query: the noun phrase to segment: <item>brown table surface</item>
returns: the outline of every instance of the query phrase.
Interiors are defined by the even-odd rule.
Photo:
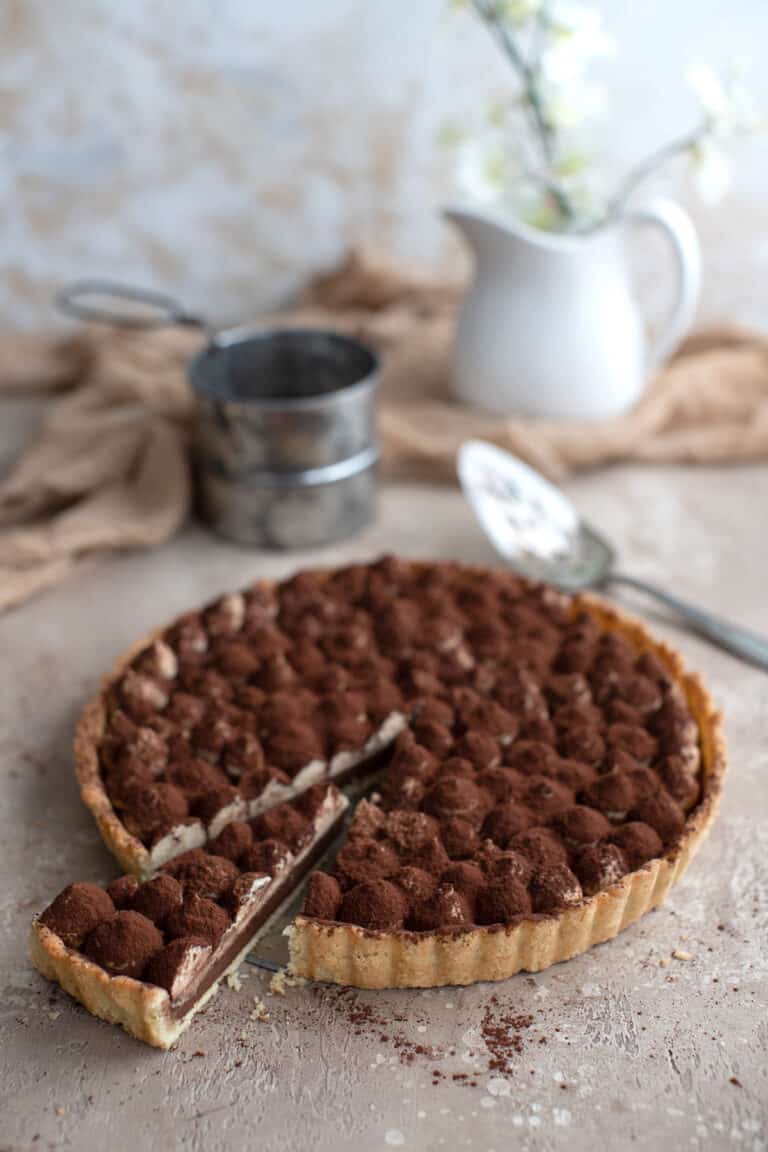
[[[261,555],[231,548],[195,528],[157,551],[114,558],[0,620],[0,695],[2,886],[2,1042],[0,1046],[0,1148],[97,1150],[266,1148],[290,1152],[392,1148],[493,1150],[520,1149],[764,1149],[768,1124],[768,677],[656,618],[655,623],[704,674],[726,717],[731,766],[720,817],[710,838],[668,903],[604,947],[536,976],[522,974],[498,986],[376,993],[343,992],[324,986],[291,988],[283,999],[269,994],[266,977],[250,968],[240,990],[224,987],[171,1054],[155,1051],[94,1018],[31,970],[26,945],[29,918],[71,879],[107,880],[116,871],[77,795],[69,748],[76,714],[111,661],[138,636],[205,598],[260,576],[280,576],[303,564],[370,557],[384,551],[495,562],[457,491],[397,486],[384,489],[376,527],[341,548],[298,555]],[[768,634],[768,469],[754,467],[729,470],[617,469],[569,485],[577,505],[617,541],[628,570],[653,577]],[[513,1043],[501,1054],[492,1035],[510,1020]],[[255,997],[264,998],[269,1019],[251,1019]]]

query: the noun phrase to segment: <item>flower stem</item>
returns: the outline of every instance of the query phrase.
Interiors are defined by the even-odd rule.
[[[505,23],[502,14],[492,0],[472,0],[476,11],[486,24],[512,65],[521,83],[523,99],[530,123],[542,157],[544,172],[543,177],[537,174],[537,180],[552,198],[563,221],[570,222],[577,214],[567,194],[555,178],[553,172],[557,152],[555,132],[545,115],[540,89],[542,41],[545,32],[547,19],[545,6],[539,14],[536,30],[536,49],[530,62],[525,60],[514,37]]]
[[[624,180],[615,196],[609,201],[604,218],[605,222],[620,213],[637,188],[668,161],[679,155],[692,150],[707,136],[708,126],[706,121],[697,128],[680,137],[671,140],[633,168]]]

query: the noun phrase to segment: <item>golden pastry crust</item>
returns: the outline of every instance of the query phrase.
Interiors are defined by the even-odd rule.
[[[131,1035],[149,1045],[167,1050],[174,1046],[193,1018],[216,993],[221,982],[228,974],[237,970],[253,947],[253,937],[249,937],[245,945],[206,991],[182,1017],[176,1017],[172,1012],[170,998],[166,990],[126,976],[113,976],[81,954],[67,947],[57,935],[38,921],[34,921],[31,929],[30,954],[34,965],[43,976],[59,984],[94,1015],[107,1022],[119,1025]]]
[[[80,717],[76,729],[73,749],[76,774],[80,785],[81,799],[92,814],[105,844],[123,870],[144,879],[152,873],[151,854],[140,840],[131,834],[120,819],[108,797],[100,771],[98,749],[105,730],[106,722],[105,696],[108,685],[119,675],[135,653],[158,636],[159,632],[149,636],[120,659],[104,682],[104,689],[88,703]]]
[[[94,1015],[109,1022],[118,1024],[135,1037],[151,1045],[167,1049],[176,1041],[191,1017],[176,1022],[170,1015],[170,999],[166,990],[125,976],[113,976],[81,954],[69,949],[57,935],[36,920],[31,928],[30,951],[33,964],[43,976],[58,983]]]
[[[577,905],[550,916],[526,919],[510,927],[477,927],[449,932],[370,931],[354,925],[322,921],[300,915],[290,930],[290,971],[297,976],[361,988],[424,987],[503,980],[520,971],[538,971],[579,954],[611,938],[663,902],[670,888],[683,874],[715,818],[727,763],[721,716],[698,675],[687,672],[680,654],[672,647],[653,638],[644,625],[591,595],[573,597],[573,614],[586,609],[603,627],[621,633],[641,651],[653,652],[665,662],[683,693],[700,730],[702,798],[689,814],[682,834],[673,849]]]

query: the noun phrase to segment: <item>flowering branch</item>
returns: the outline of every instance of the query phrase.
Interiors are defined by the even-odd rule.
[[[504,197],[508,206],[536,227],[585,232],[618,215],[638,188],[666,163],[685,154],[695,163],[701,194],[713,199],[725,192],[730,175],[724,143],[739,133],[754,131],[760,125],[748,106],[735,74],[720,76],[707,68],[693,68],[688,79],[698,95],[701,115],[695,128],[669,141],[631,169],[612,197],[598,192],[586,155],[569,144],[568,131],[599,112],[605,100],[602,88],[586,78],[586,68],[592,58],[612,52],[612,42],[602,29],[599,10],[593,5],[553,0],[471,0],[472,6],[509,61],[520,85],[519,107],[527,130],[522,142],[518,125],[501,105],[489,119],[490,132],[468,141],[461,159],[463,174],[475,200],[489,204]]]
[[[539,178],[546,192],[552,197],[563,220],[569,222],[575,215],[575,210],[567,194],[554,177],[553,171],[557,154],[555,129],[546,116],[540,87],[541,75],[541,63],[547,25],[547,6],[543,3],[538,13],[535,29],[535,43],[530,62],[526,61],[506,22],[503,7],[492,0],[473,0],[475,10],[488,26],[513,66],[521,83],[524,106],[528,114],[542,157],[544,168]]]

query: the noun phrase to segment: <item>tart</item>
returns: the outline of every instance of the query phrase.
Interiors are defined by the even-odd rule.
[[[255,937],[327,847],[348,804],[332,783],[316,785],[295,802],[272,810],[269,821],[233,822],[210,850],[192,849],[181,855],[151,879],[141,883],[131,874],[119,877],[105,889],[90,883],[74,883],[65,888],[32,925],[31,956],[41,974],[55,981],[96,1016],[120,1025],[136,1038],[165,1050],[173,1045],[199,1009],[214,995],[221,979],[241,964]]]
[[[678,654],[637,622],[589,595],[571,597],[503,570],[385,558],[373,563],[299,574],[279,584],[259,583],[182,617],[140,643],[120,661],[78,724],[74,754],[82,793],[109,847],[127,872],[146,878],[204,850],[215,856],[249,819],[264,835],[275,813],[300,810],[302,796],[378,764],[377,793],[357,806],[348,837],[328,872],[312,873],[303,912],[288,930],[293,974],[360,987],[423,986],[503,979],[521,969],[540,970],[614,936],[660,902],[687,865],[715,816],[726,764],[720,717],[700,679],[686,671]],[[55,972],[53,960],[65,946],[42,917],[35,927],[35,956]],[[283,895],[298,882],[300,869],[281,879]],[[170,1037],[173,993],[163,1016]]]

